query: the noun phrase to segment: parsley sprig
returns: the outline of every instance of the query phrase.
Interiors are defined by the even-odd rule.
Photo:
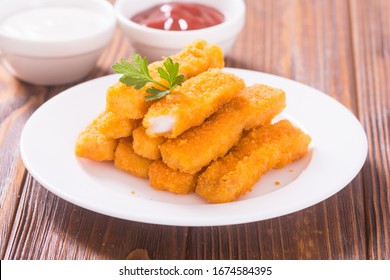
[[[147,101],[156,100],[165,96],[171,92],[175,87],[182,84],[184,80],[184,75],[179,74],[179,63],[174,63],[170,57],[167,57],[163,64],[163,67],[158,67],[159,77],[168,82],[168,86],[155,80],[150,76],[148,68],[148,61],[146,57],[142,58],[139,54],[133,54],[130,62],[123,58],[121,59],[121,63],[115,63],[112,67],[115,72],[123,75],[120,79],[120,81],[128,86],[134,86],[137,90],[143,87],[149,82],[155,84],[145,91],[150,94],[144,97]]]

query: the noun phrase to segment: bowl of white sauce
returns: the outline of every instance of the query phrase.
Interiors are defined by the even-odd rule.
[[[5,66],[13,75],[22,80],[30,83],[42,85],[55,85],[69,83],[85,77],[94,67],[102,51],[111,41],[115,32],[116,20],[112,5],[104,0],[39,0],[35,1],[17,0],[8,0],[0,2],[0,55]]]

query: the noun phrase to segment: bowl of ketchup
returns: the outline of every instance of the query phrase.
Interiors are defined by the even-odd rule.
[[[157,0],[130,1],[124,0],[118,0],[115,4],[115,11],[120,28],[129,40],[136,52],[148,57],[150,61],[159,60],[164,56],[168,56],[177,52],[186,45],[198,39],[202,39],[220,46],[226,55],[232,46],[237,36],[244,26],[245,18],[245,4],[243,0],[175,0],[171,1]]]

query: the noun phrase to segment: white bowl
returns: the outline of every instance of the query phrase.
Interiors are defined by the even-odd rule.
[[[226,55],[233,44],[238,34],[243,28],[245,21],[245,4],[243,0],[183,0],[179,2],[187,3],[196,3],[206,5],[215,8],[224,14],[226,20],[222,23],[211,27],[196,30],[184,31],[170,31],[151,28],[138,24],[130,20],[131,17],[138,13],[158,4],[164,3],[164,0],[147,0],[137,1],[136,5],[134,1],[122,0],[117,0],[114,6],[116,15],[121,29],[137,52],[148,57],[150,61],[160,60],[162,56],[168,56],[176,53],[186,45],[197,39],[203,39],[210,43],[216,44],[220,46]]]
[[[112,39],[115,31],[116,21],[115,14],[112,6],[104,0],[37,0],[33,1],[19,0],[9,0],[1,2],[0,17],[0,48],[4,63],[7,69],[14,75],[20,79],[34,84],[47,85],[54,85],[72,82],[82,78],[88,74],[95,65],[98,58],[104,48]],[[77,27],[68,31],[68,36],[64,36],[64,32],[53,33],[52,36],[42,37],[30,36],[29,30],[25,31],[27,25],[23,25],[24,34],[10,32],[10,28],[14,31],[14,25],[8,23],[7,30],[4,23],[12,17],[24,12],[37,11],[32,9],[64,9],[65,9],[76,8],[86,12],[96,12],[101,15],[100,24],[96,25],[91,24],[91,28],[88,34],[76,33],[79,31]],[[74,17],[69,19],[75,22]],[[92,20],[90,17],[84,20]],[[64,24],[71,24],[71,21]]]

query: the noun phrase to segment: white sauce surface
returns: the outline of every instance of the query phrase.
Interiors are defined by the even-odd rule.
[[[5,33],[13,37],[44,41],[58,41],[76,39],[87,36],[87,35],[95,32],[108,24],[108,19],[100,13],[81,8],[71,7],[46,7],[36,8],[20,12],[12,15],[3,20],[0,24],[0,31]]]

